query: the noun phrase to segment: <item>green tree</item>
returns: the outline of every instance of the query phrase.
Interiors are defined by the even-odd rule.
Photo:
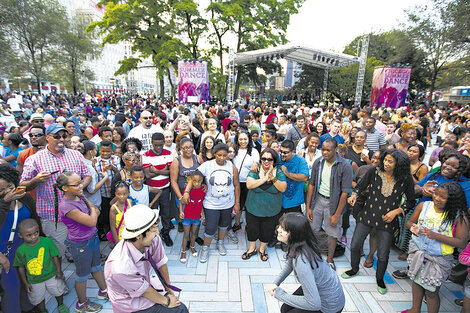
[[[93,72],[87,68],[84,64],[87,58],[95,57],[99,56],[100,51],[99,44],[95,43],[90,33],[85,32],[86,28],[92,20],[85,16],[74,16],[72,20],[66,24],[66,27],[61,34],[59,43],[60,47],[56,54],[55,68],[61,68],[62,83],[63,83],[72,89],[75,94],[81,89],[80,87],[83,83],[83,71],[87,80],[94,80]]]
[[[0,23],[6,35],[19,49],[20,57],[23,61],[25,70],[33,76],[37,84],[39,93],[41,93],[41,80],[47,76],[47,72],[50,68],[52,52],[57,46],[60,30],[63,29],[66,15],[64,8],[55,0],[2,0],[0,3],[0,11],[5,12],[1,17]]]
[[[428,81],[429,83],[429,90],[432,94],[435,89],[438,76],[444,68],[445,64],[462,56],[469,51],[465,51],[465,44],[454,40],[455,36],[452,20],[450,13],[445,5],[441,3],[435,2],[428,6],[424,5],[418,6],[407,12],[408,18],[407,30],[410,37],[418,48],[423,49],[426,62],[429,69]]]

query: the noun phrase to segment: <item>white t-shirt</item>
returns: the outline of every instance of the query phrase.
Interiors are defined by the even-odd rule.
[[[219,132],[214,136],[213,136],[215,140],[215,141],[220,140],[224,143],[225,143],[225,139],[223,134],[220,132]],[[204,140],[207,136],[211,136],[209,132],[204,132],[201,137],[201,144],[202,144]]]
[[[141,152],[145,152],[151,149],[152,148],[151,139],[152,135],[157,132],[159,132],[163,134],[163,129],[158,125],[152,125],[151,129],[146,129],[141,125],[140,125],[130,130],[128,137],[128,138],[132,137],[141,140],[142,144],[143,144]]]
[[[214,210],[221,210],[231,208],[235,205],[235,196],[233,180],[233,163],[227,160],[224,166],[219,166],[214,159],[204,163],[197,168],[204,176],[208,188],[203,203],[204,208]]]
[[[239,181],[242,182],[246,182],[246,180],[252,165],[255,162],[260,162],[260,156],[257,150],[253,147],[251,153],[251,155],[247,154],[247,149],[242,150],[242,149],[239,150],[237,155],[233,160],[233,162],[239,173]]]

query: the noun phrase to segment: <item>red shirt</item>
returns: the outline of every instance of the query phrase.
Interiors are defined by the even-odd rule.
[[[189,193],[190,198],[188,202],[184,208],[184,216],[185,218],[194,219],[199,219],[201,216],[201,214],[203,206],[203,202],[205,195],[204,188],[203,190],[202,186],[198,189],[192,189]]]
[[[142,155],[142,159],[143,167],[146,168],[153,166],[158,170],[163,170],[166,166],[170,166],[172,162],[172,153],[168,150],[164,149],[160,155],[156,155],[153,150],[149,150]],[[158,175],[152,178],[147,179],[147,184],[152,187],[156,187],[160,189],[167,188],[170,184],[169,175]]]

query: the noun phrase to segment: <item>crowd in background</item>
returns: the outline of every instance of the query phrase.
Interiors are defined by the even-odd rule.
[[[419,312],[424,298],[429,312],[439,312],[439,287],[448,279],[461,251],[460,263],[468,265],[468,204],[470,200],[470,111],[467,105],[446,104],[441,106],[425,104],[399,108],[347,107],[334,103],[280,105],[273,103],[206,103],[181,105],[149,96],[126,95],[48,96],[9,94],[1,99],[0,192],[0,264],[2,268],[2,308],[4,312],[29,311],[34,305],[44,312],[44,296],[39,290],[46,289],[57,298],[59,312],[68,312],[61,299],[66,290],[61,269],[61,258],[76,264],[75,288],[79,297],[74,310],[78,312],[98,312],[102,306],[86,298],[86,282],[90,273],[99,285],[98,299],[110,299],[115,312],[128,312],[136,307],[147,312],[165,312],[178,307],[182,313],[188,310],[174,295],[167,269],[164,248],[174,244],[169,232],[175,227],[184,234],[179,261],[185,263],[191,257],[207,263],[212,240],[220,256],[226,255],[225,241],[238,243],[237,232],[246,232],[249,245],[241,257],[245,261],[257,255],[262,263],[270,260],[266,247],[277,247],[286,250],[287,264],[269,292],[283,303],[282,312],[340,312],[344,306],[344,297],[334,259],[346,244],[351,245],[351,269],[340,275],[345,280],[359,274],[361,265],[369,269],[377,258],[376,275],[377,291],[383,295],[388,291],[384,279],[391,248],[401,249],[400,259],[408,261],[408,269],[392,273],[396,279],[412,279],[413,306],[407,312]],[[150,296],[142,286],[153,286],[126,276],[129,265],[148,271],[151,263],[141,264],[133,250],[156,257],[151,267],[161,269],[160,293]],[[286,293],[279,285],[292,270],[302,285],[293,295]],[[468,277],[464,289],[463,312],[470,312],[470,281]],[[109,257],[100,253],[99,242],[107,240],[115,246]],[[369,235],[369,253],[364,256],[363,245]],[[354,221],[355,226],[349,243],[347,233]]]

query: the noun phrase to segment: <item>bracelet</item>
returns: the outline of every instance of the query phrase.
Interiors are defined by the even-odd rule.
[[[184,196],[183,194],[178,200],[179,201],[181,201]]]
[[[162,306],[167,307],[169,307],[170,303],[170,298],[167,293],[166,295],[165,293],[164,297],[167,298],[167,303],[166,304],[162,304]]]

